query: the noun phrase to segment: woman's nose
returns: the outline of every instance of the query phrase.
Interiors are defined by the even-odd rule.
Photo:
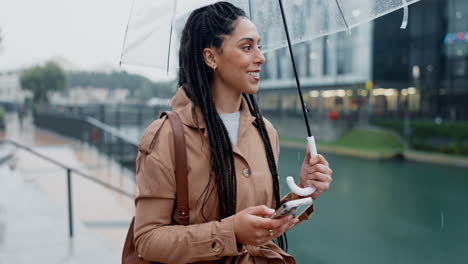
[[[256,55],[255,62],[256,63],[261,65],[265,63],[265,58],[262,51],[260,50],[259,49]]]

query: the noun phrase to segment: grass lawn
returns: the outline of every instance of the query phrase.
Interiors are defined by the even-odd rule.
[[[318,153],[333,153],[341,155],[352,156],[361,158],[378,159],[389,159],[397,157],[403,152],[403,146],[398,137],[391,131],[378,128],[355,128],[350,131],[333,142],[317,142]],[[467,167],[468,161],[467,157],[451,155],[440,153],[428,152],[411,150],[404,153],[405,157],[410,160],[442,164],[453,166]],[[280,143],[285,147],[305,148],[306,143],[306,139],[296,138],[280,137]]]
[[[5,113],[3,109],[3,108],[0,107],[0,130],[3,130],[5,128],[4,113]]]
[[[366,128],[357,128],[353,129],[333,142],[319,142],[319,144],[327,146],[331,146],[356,149],[356,150],[371,151],[379,152],[390,151],[403,151],[403,146],[399,139],[392,133],[388,131],[378,129]]]
[[[392,155],[390,154],[401,153],[403,150],[403,146],[399,139],[391,132],[382,129],[366,128],[355,128],[350,131],[336,140],[331,142],[323,142],[319,141],[317,142],[318,148],[328,148],[340,150],[349,150],[366,153],[378,153]],[[280,141],[288,143],[299,144],[305,144],[305,139],[281,137]]]

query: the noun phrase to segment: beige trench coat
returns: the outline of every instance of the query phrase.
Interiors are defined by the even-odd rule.
[[[183,90],[179,89],[172,102],[172,110],[178,112],[184,125],[187,152],[190,214],[190,226],[179,226],[175,208],[176,189],[174,168],[175,160],[172,130],[169,122],[165,122],[165,118],[153,122],[146,130],[140,144],[136,165],[138,193],[135,202],[136,206],[135,231],[134,240],[138,254],[145,259],[165,263],[188,263],[217,260],[228,263],[232,256],[238,256],[237,263],[295,263],[294,258],[280,249],[272,241],[260,247],[237,244],[235,236],[232,216],[219,221],[219,204],[217,192],[214,186],[214,177],[210,177],[210,155],[207,135],[203,119],[199,113],[199,123],[202,133],[197,130],[191,111],[193,105]],[[242,98],[238,145],[233,144],[234,158],[237,180],[237,212],[251,206],[264,205],[275,208],[271,176],[261,136],[254,123],[256,119],[250,113],[246,101]],[[279,154],[279,145],[277,132],[265,118],[265,122],[276,160]],[[300,216],[300,220],[306,220],[314,210],[312,206],[307,212]],[[289,194],[282,200],[297,199],[297,195]],[[204,192],[210,180],[210,192]],[[206,203],[202,210],[204,199]]]

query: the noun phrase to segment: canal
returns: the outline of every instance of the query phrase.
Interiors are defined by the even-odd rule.
[[[316,264],[333,263],[383,263],[468,263],[468,178],[467,169],[440,166],[404,161],[375,161],[332,155],[325,155],[333,171],[334,180],[331,189],[315,201],[315,212],[310,220],[297,226],[288,233],[289,253],[295,256],[299,263],[312,263]],[[291,149],[281,148],[279,169],[282,180],[282,193],[289,191],[284,180],[287,175],[294,175],[297,180],[303,157],[303,152]]]

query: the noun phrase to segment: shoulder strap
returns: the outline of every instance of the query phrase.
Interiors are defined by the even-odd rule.
[[[162,121],[163,122],[157,122],[160,120],[151,123],[151,125],[146,130],[144,135],[143,135],[138,147],[139,151],[144,152],[142,153],[150,154],[152,151],[154,147],[156,140],[157,136],[159,133],[161,129],[160,129],[163,125],[167,118],[167,116],[161,117]]]
[[[167,112],[162,112],[160,117],[167,116],[171,124],[174,136],[175,162],[176,190],[177,209],[181,223],[184,225],[189,225],[189,211],[188,194],[187,159],[185,139],[183,126],[179,116],[177,112],[172,111],[165,111]]]

